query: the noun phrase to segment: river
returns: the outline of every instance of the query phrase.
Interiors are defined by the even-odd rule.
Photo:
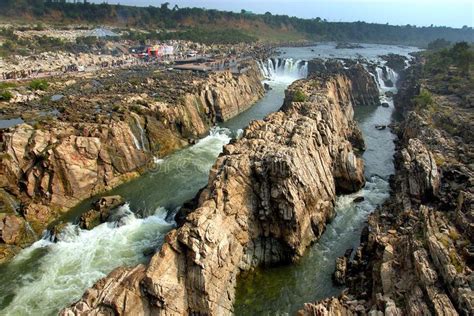
[[[47,234],[43,238],[21,252],[10,263],[0,266],[0,315],[54,315],[63,307],[80,298],[84,290],[118,266],[129,266],[147,262],[151,254],[158,250],[166,233],[175,226],[173,215],[178,207],[191,198],[207,183],[209,171],[224,146],[254,119],[261,119],[281,106],[286,88],[291,82],[305,75],[304,62],[295,62],[316,57],[329,58],[337,57],[352,58],[363,57],[374,60],[380,55],[392,52],[406,55],[414,49],[390,46],[368,45],[364,49],[348,50],[335,50],[333,43],[305,48],[282,48],[281,61],[266,62],[262,64],[272,89],[251,108],[222,125],[214,128],[209,135],[194,145],[156,162],[155,168],[146,174],[107,193],[122,195],[128,203],[116,211],[121,215],[117,222],[102,224],[90,231],[82,230],[73,224],[77,215],[87,209],[89,201],[83,203],[69,213],[65,218],[71,222],[60,236],[58,242],[52,242]],[[367,145],[364,157],[366,164],[367,185],[361,192],[338,198],[338,215],[328,227],[321,240],[308,250],[308,254],[296,265],[256,271],[239,282],[236,309],[236,315],[269,314],[283,314],[295,311],[302,303],[329,295],[337,294],[340,289],[333,287],[330,278],[336,256],[342,255],[347,248],[356,246],[361,227],[368,214],[388,196],[388,176],[392,173],[393,137],[389,130],[379,131],[374,129],[374,124],[389,124],[394,106],[392,102],[389,108],[359,107],[356,111],[356,117],[364,133]],[[353,197],[364,195],[365,201],[357,205],[352,203]]]

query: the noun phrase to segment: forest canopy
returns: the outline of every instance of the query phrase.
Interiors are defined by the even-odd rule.
[[[209,29],[222,28],[238,41],[241,36],[244,42],[255,39],[269,40],[266,36],[271,31],[280,33],[299,34],[295,38],[317,41],[388,43],[396,44],[414,45],[423,47],[437,39],[453,42],[465,41],[472,42],[474,38],[474,31],[472,27],[466,26],[460,29],[439,26],[423,27],[418,27],[410,25],[399,26],[361,22],[329,22],[320,18],[310,19],[304,19],[282,15],[274,15],[268,12],[264,14],[254,14],[243,10],[239,13],[204,9],[200,8],[188,8],[170,7],[169,3],[164,3],[157,7],[152,6],[144,7],[90,3],[86,1],[44,0],[1,0],[0,5],[0,17],[7,18],[15,17],[20,20],[27,20],[34,16],[34,21],[42,21],[48,23],[86,23],[105,24],[120,27],[138,27],[146,29],[185,30],[176,36],[193,37],[199,36],[198,32],[189,30],[199,25],[200,29]],[[229,33],[229,29],[239,30],[239,33]],[[204,36],[209,36],[208,32],[200,32]]]

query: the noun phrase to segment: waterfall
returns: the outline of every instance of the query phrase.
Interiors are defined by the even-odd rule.
[[[377,83],[379,87],[380,90],[387,88],[385,84],[383,70],[381,67],[376,67],[377,77]]]
[[[391,80],[395,86],[399,78],[398,74],[392,69],[387,67],[386,66],[387,72],[387,76],[389,80]]]
[[[374,78],[380,92],[380,101],[383,105],[383,103],[388,103],[389,107],[393,107],[393,97],[386,92],[389,92],[397,94],[397,90],[396,86],[399,76],[394,70],[386,66],[376,66],[376,76],[371,74]],[[386,85],[386,81],[390,81],[394,84],[391,87]],[[385,73],[383,68],[383,67],[385,67]]]
[[[137,126],[140,132],[141,147],[144,149],[145,149],[145,140],[144,131],[139,120],[135,115],[134,117],[137,124]]]
[[[261,71],[264,77],[269,80],[276,81],[292,81],[303,78],[307,77],[308,73],[308,62],[301,60],[295,60],[291,58],[284,59],[278,58],[268,58],[265,62],[259,61],[258,64]]]
[[[30,237],[33,237],[35,241],[36,240],[38,239],[38,236],[31,226],[29,222],[25,220],[25,228]]]
[[[23,216],[19,213],[20,205],[9,193],[7,193],[4,189],[0,189],[0,193],[4,198],[4,202],[7,203],[10,209],[13,210],[14,214],[20,217]],[[36,240],[38,237],[34,230],[32,228],[30,224],[27,220],[24,221],[25,225],[25,229],[28,235]]]
[[[141,125],[139,118],[135,115],[132,114],[133,117],[136,123],[138,129],[140,133],[140,140],[137,139],[133,132],[132,133],[132,137],[136,147],[138,150],[142,150],[142,149],[146,151],[145,140],[145,134],[144,130]]]
[[[376,81],[380,91],[386,92],[389,91],[396,93],[397,92],[396,85],[397,82],[399,78],[399,75],[392,69],[386,66],[377,66],[376,69],[377,76]],[[392,88],[386,85],[386,81],[391,81],[393,84]],[[384,73],[384,69],[382,68],[385,68],[386,73]]]
[[[134,134],[133,131],[130,131],[132,138],[133,141],[137,149],[140,150],[142,149],[138,140]]]

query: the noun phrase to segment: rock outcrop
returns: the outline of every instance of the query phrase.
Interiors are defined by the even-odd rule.
[[[190,210],[180,227],[169,233],[159,253],[154,255],[147,267],[119,268],[88,290],[80,301],[62,311],[62,315],[104,314],[165,315],[231,315],[237,276],[240,272],[261,265],[290,262],[297,260],[309,245],[320,237],[327,223],[335,216],[334,209],[337,190],[351,191],[360,189],[364,184],[362,160],[354,154],[349,138],[360,133],[354,133],[352,101],[353,97],[351,80],[341,74],[331,76],[322,75],[311,79],[298,81],[289,88],[282,111],[271,114],[264,121],[255,121],[245,130],[242,138],[227,145],[211,171],[208,185],[199,195],[196,208]],[[305,95],[305,102],[292,102],[296,91]]]
[[[386,55],[380,56],[382,59],[386,61],[386,66],[392,69],[398,73],[402,71],[406,68],[406,64],[408,60],[407,57],[400,55],[391,53]]]
[[[72,94],[63,101],[59,119],[20,125],[0,132],[0,183],[2,200],[14,199],[21,202],[22,208],[11,215],[23,224],[26,220],[38,235],[53,219],[85,198],[110,189],[136,176],[153,163],[153,157],[162,157],[188,145],[207,133],[216,122],[227,120],[253,105],[264,93],[260,74],[256,65],[251,64],[245,73],[235,74],[228,72],[213,73],[207,76],[181,75],[175,76],[186,78],[186,82],[168,82],[175,77],[141,78],[143,82],[139,83],[122,74],[128,87],[104,79],[101,84],[96,81],[81,83],[79,95]],[[166,85],[167,96],[163,95],[159,101],[155,98],[152,86]],[[178,84],[187,84],[185,90],[172,92]],[[136,93],[138,89],[145,93]]]
[[[118,195],[114,196],[109,196],[103,197],[95,203],[94,208],[82,214],[79,220],[79,226],[83,229],[91,229],[98,225],[107,221],[112,217],[112,211],[121,205],[125,204],[125,200],[121,196]]]
[[[355,106],[365,106],[380,105],[379,90],[374,78],[364,67],[362,63],[357,62],[349,67],[345,67],[342,61],[331,59],[325,61],[321,59],[314,59],[308,62],[308,75],[329,74],[337,73],[346,75],[350,79],[353,93],[352,98]],[[346,63],[354,63],[354,61],[347,60]]]
[[[395,104],[405,115],[405,119],[397,129],[399,138],[395,158],[396,173],[391,182],[392,192],[390,199],[369,217],[368,225],[361,237],[361,244],[354,257],[345,265],[345,283],[347,288],[341,296],[306,305],[300,310],[301,315],[327,314],[344,315],[366,314],[373,315],[474,315],[473,248],[473,198],[474,194],[473,145],[470,134],[473,129],[474,115],[472,108],[465,108],[453,98],[430,89],[431,84],[412,76],[421,69],[416,64],[414,69],[408,70],[401,85],[397,103],[409,100],[408,104]],[[422,89],[428,90],[432,99],[431,107],[413,106],[412,100]],[[450,120],[450,125],[443,124],[447,116]]]

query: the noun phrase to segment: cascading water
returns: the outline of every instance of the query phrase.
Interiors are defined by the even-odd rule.
[[[387,67],[387,69],[388,75],[387,75],[389,80],[391,80],[394,84],[398,81],[399,77],[399,75],[392,69]]]
[[[52,238],[51,234],[45,233],[43,238],[21,252],[9,264],[0,266],[0,315],[54,315],[63,307],[80,297],[85,289],[118,266],[128,266],[146,262],[153,253],[159,248],[166,233],[174,226],[173,216],[175,208],[193,197],[201,187],[205,185],[211,167],[223,146],[231,140],[229,129],[216,127],[210,131],[208,136],[202,139],[196,144],[161,160],[156,160],[156,168],[134,183],[130,182],[110,193],[123,195],[130,202],[114,211],[114,221],[102,224],[89,231],[80,229],[77,225],[70,224],[58,235]]]
[[[1,311],[1,315],[48,315],[56,313],[71,298],[80,296],[84,289],[92,285],[94,281],[104,276],[118,265],[129,265],[144,262],[146,258],[145,253],[152,251],[162,243],[164,234],[175,224],[166,220],[167,211],[163,208],[158,208],[153,215],[143,219],[138,218],[131,212],[128,203],[116,211],[122,213],[120,220],[112,223],[105,223],[90,231],[82,230],[77,226],[69,223],[57,237],[58,241],[53,243],[48,235],[20,253],[11,264],[10,270],[29,264],[36,258],[40,258],[31,272],[23,275],[22,279],[15,282],[10,281],[11,275],[4,277],[0,286],[3,291],[6,286],[15,288],[15,294],[2,300],[10,300],[7,308]]]
[[[375,79],[380,92],[380,102],[389,104],[389,107],[393,107],[393,99],[392,95],[386,93],[391,92],[392,94],[397,92],[396,84],[400,76],[392,69],[386,66],[376,66],[376,74]],[[387,86],[386,81],[392,83],[392,86]]]
[[[278,58],[270,58],[265,62],[258,61],[259,66],[262,73],[267,80],[277,81],[290,83],[298,79],[307,77],[308,73],[308,63],[303,60],[295,60],[291,58],[284,59]]]
[[[133,132],[132,133],[132,138],[137,149],[140,150],[145,150],[146,152],[145,139],[145,133],[143,128],[141,125],[140,120],[137,115],[133,114],[132,115],[135,121],[140,134],[140,140],[137,139]]]
[[[386,66],[377,66],[376,69],[377,76],[376,77],[376,82],[379,88],[382,92],[385,92],[390,91],[395,93],[397,90],[395,86],[396,82],[397,82],[399,77],[397,73],[393,70],[390,68]],[[393,86],[387,86],[386,82],[391,82]]]
[[[138,150],[142,150],[142,148],[140,143],[132,131],[131,132],[132,139],[133,141],[135,146]]]
[[[376,77],[377,81],[376,81],[379,88],[379,90],[381,90],[386,87],[384,79],[383,69],[380,67],[376,67],[376,71],[377,75]]]
[[[7,193],[4,189],[0,189],[0,193],[4,199],[4,203],[8,204],[7,208],[10,208],[16,215],[21,216],[19,213],[20,206],[18,202],[14,199],[13,199],[11,195]],[[38,236],[37,235],[31,226],[29,222],[25,221],[25,229],[28,235],[28,237],[33,238],[31,239],[36,240]]]

